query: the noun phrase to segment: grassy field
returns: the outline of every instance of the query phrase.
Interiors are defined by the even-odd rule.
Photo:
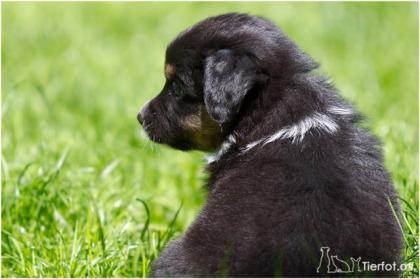
[[[331,77],[344,96],[358,107],[368,118],[367,126],[383,141],[386,163],[402,201],[404,212],[401,224],[406,240],[405,262],[413,264],[414,269],[403,274],[407,277],[418,274],[418,47],[418,16],[416,3],[101,3],[2,3],[2,218],[2,277],[146,277],[149,263],[155,258],[166,241],[184,231],[199,210],[206,194],[203,188],[203,152],[185,153],[149,143],[136,120],[136,115],[142,104],[156,94],[163,85],[163,63],[166,44],[179,32],[195,22],[208,16],[230,11],[248,12],[266,17],[278,24],[308,53],[321,63],[321,71]]]

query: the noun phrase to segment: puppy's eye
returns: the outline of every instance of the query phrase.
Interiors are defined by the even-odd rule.
[[[178,82],[174,82],[172,86],[171,95],[175,97],[176,98],[181,98],[184,94],[182,87]]]
[[[198,101],[197,97],[194,96],[192,92],[188,89],[182,81],[173,81],[170,89],[169,94],[174,97],[177,101],[181,101],[187,103],[194,103]]]

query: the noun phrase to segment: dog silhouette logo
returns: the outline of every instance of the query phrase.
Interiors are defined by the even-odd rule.
[[[356,258],[350,257],[351,264],[350,264],[344,260],[339,258],[338,255],[330,255],[330,247],[320,247],[321,254],[320,261],[317,269],[317,273],[348,273],[359,272],[361,271],[360,266],[361,257]]]

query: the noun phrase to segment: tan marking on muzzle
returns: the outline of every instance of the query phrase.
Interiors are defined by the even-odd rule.
[[[210,151],[215,149],[221,142],[221,133],[220,128],[217,122],[212,119],[208,114],[206,109],[202,105],[199,109],[197,114],[193,114],[188,116],[184,119],[182,124],[184,129],[188,132],[197,149],[201,150]]]
[[[168,80],[172,79],[175,75],[176,73],[176,69],[174,65],[170,64],[166,64],[165,66],[164,73],[165,71],[165,76]]]
[[[201,121],[200,115],[190,115],[186,117],[183,122],[183,126],[187,129],[185,130],[195,131],[200,130],[202,126],[202,119]]]

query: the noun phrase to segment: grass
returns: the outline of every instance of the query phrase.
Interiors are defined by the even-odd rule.
[[[165,45],[179,32],[195,22],[208,16],[230,11],[240,11],[266,16],[281,26],[302,48],[322,64],[321,71],[328,74],[346,98],[355,104],[368,118],[368,125],[384,144],[385,160],[401,199],[404,212],[401,224],[406,241],[405,262],[413,265],[414,269],[403,273],[405,277],[418,277],[418,77],[418,3],[188,3],[2,3],[2,229],[2,277],[145,277],[151,262],[168,240],[185,230],[199,210],[205,196],[202,184],[203,153],[184,153],[150,143],[142,132],[136,120],[136,114],[143,103],[157,93],[163,85],[163,68]]]

